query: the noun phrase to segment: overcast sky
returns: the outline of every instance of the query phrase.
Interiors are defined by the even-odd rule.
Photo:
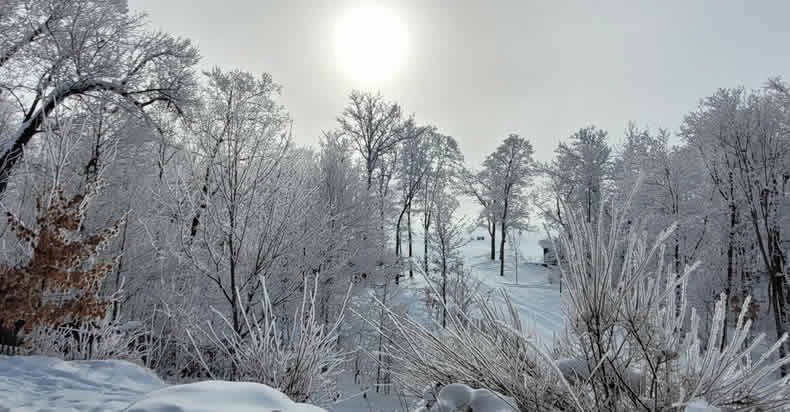
[[[676,132],[684,114],[695,107],[699,99],[722,87],[743,85],[749,88],[760,87],[769,76],[787,75],[790,67],[789,1],[699,1],[611,2],[411,0],[393,2],[277,0],[129,0],[131,8],[147,12],[154,26],[192,39],[201,49],[203,67],[218,66],[269,73],[284,86],[282,100],[293,117],[296,141],[315,145],[322,130],[333,128],[352,88],[379,90],[389,99],[397,101],[421,122],[435,124],[442,132],[457,138],[469,164],[477,164],[509,133],[518,133],[532,140],[538,159],[549,160],[558,141],[589,123],[608,131],[613,139],[620,139],[629,120],[641,126],[664,127]],[[385,5],[397,14],[408,32],[407,56],[400,71],[389,80],[371,84],[355,79],[342,70],[335,52],[332,33],[339,20],[353,8],[370,4]]]
[[[653,128],[664,127],[676,133],[685,113],[695,108],[699,100],[721,87],[761,87],[770,76],[790,77],[790,23],[790,1],[542,1],[514,0],[510,1],[418,0],[369,2],[341,0],[129,0],[130,8],[147,12],[156,27],[191,39],[200,47],[203,69],[216,65],[259,73],[268,71],[283,87],[282,100],[293,117],[296,142],[315,146],[322,131],[336,127],[335,118],[342,110],[352,89],[379,91],[387,98],[398,102],[420,122],[433,124],[459,141],[468,164],[476,166],[510,133],[518,133],[534,142],[537,160],[550,160],[558,142],[580,128],[591,124],[608,131],[613,142],[619,142],[629,121]],[[386,81],[368,83],[349,75],[337,57],[333,33],[341,20],[354,9],[383,5],[398,16],[407,33],[406,55],[399,71]],[[525,253],[530,256],[541,253],[536,241],[543,235],[539,232],[529,234]],[[477,213],[472,200],[462,200],[464,213],[473,218]]]

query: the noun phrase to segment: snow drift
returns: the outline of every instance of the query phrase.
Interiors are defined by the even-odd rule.
[[[273,412],[277,411],[300,412],[325,412],[325,410],[314,406],[294,402],[277,390],[262,384],[243,382],[211,381],[205,381],[197,383],[171,386],[148,394],[141,400],[129,406],[123,412],[172,412],[176,411],[191,412],[213,412],[217,411],[238,412]]]
[[[129,362],[113,360],[93,361],[67,361],[41,356],[17,356],[0,358],[0,412],[22,412],[45,411],[72,412],[166,412],[265,412],[269,411],[310,412],[326,412],[321,408],[291,401],[287,396],[272,388],[261,384],[217,381],[208,381],[190,384],[169,386],[149,370]]]

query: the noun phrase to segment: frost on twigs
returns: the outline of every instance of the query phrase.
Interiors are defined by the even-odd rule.
[[[790,380],[778,377],[781,366],[790,363],[790,358],[775,356],[785,336],[755,360],[752,356],[765,337],[761,334],[750,340],[749,299],[745,299],[738,319],[724,339],[726,296],[722,295],[715,306],[709,332],[704,337],[699,328],[700,318],[695,310],[687,306],[686,283],[698,264],[689,264],[679,274],[672,271],[672,264],[664,262],[664,243],[672,234],[674,226],[661,233],[652,243],[636,224],[625,224],[627,207],[603,209],[596,223],[589,223],[575,211],[563,206],[567,225],[555,243],[563,256],[560,265],[566,287],[563,293],[568,312],[568,330],[549,352],[522,328],[516,311],[505,294],[505,306],[499,306],[479,295],[473,306],[462,312],[449,311],[447,327],[428,327],[411,318],[388,311],[393,327],[378,331],[388,338],[388,350],[395,359],[395,380],[408,392],[439,404],[441,390],[456,382],[475,388],[484,388],[512,398],[519,410],[542,411],[678,411],[706,400],[711,407],[724,411],[747,410],[780,410],[790,404]]]
[[[674,226],[662,232],[651,245],[636,225],[626,225],[628,202],[623,208],[612,207],[608,225],[602,208],[597,224],[588,223],[575,211],[563,206],[568,225],[557,241],[566,259],[559,263],[566,287],[570,334],[555,350],[567,359],[557,363],[565,379],[572,383],[581,409],[617,411],[644,410],[663,410],[684,406],[692,399],[704,399],[723,410],[757,409],[765,410],[787,405],[790,398],[790,386],[787,379],[777,379],[778,372],[790,359],[775,357],[779,342],[754,362],[751,357],[764,338],[764,333],[750,342],[749,298],[745,300],[734,328],[724,343],[726,296],[722,294],[716,305],[708,337],[699,332],[700,319],[695,310],[687,306],[686,281],[698,264],[690,264],[679,274],[671,270],[672,265],[664,262],[664,242],[673,234]]]
[[[123,360],[139,364],[144,364],[144,360],[150,355],[147,345],[146,329],[138,322],[124,322],[117,318],[113,319],[111,311],[108,311],[103,318],[93,321],[74,322],[70,324],[54,326],[40,326],[25,335],[25,343],[35,355],[53,356],[66,360]]]
[[[443,329],[440,324],[426,325],[421,321],[388,309],[383,303],[379,302],[380,307],[384,308],[390,327],[378,329],[387,343],[385,350],[394,358],[393,382],[407,393],[427,400],[440,399],[442,390],[452,384],[464,384],[471,388],[485,389],[503,395],[515,410],[550,410],[554,407],[567,408],[572,406],[551,367],[538,352],[528,332],[523,329],[519,315],[506,293],[501,292],[506,305],[500,306],[480,294],[463,310],[447,310],[447,326]],[[432,287],[433,294],[439,297],[439,292]]]
[[[29,226],[11,213],[7,213],[8,224],[23,245],[31,250],[30,257],[27,261],[16,266],[0,265],[0,322],[24,321],[24,328],[28,331],[41,325],[54,325],[64,322],[99,318],[104,315],[107,303],[99,294],[101,282],[114,266],[114,261],[97,263],[96,258],[118,232],[121,220],[98,234],[87,235],[79,232],[86,208],[95,191],[95,186],[85,193],[68,197],[58,187],[48,199],[37,199],[37,218],[34,226]]]
[[[263,293],[260,316],[256,316],[253,311],[241,313],[244,326],[243,332],[234,332],[231,322],[215,308],[213,313],[221,319],[221,325],[214,326],[207,322],[194,328],[196,335],[187,330],[196,357],[212,378],[262,383],[277,389],[295,401],[302,402],[321,403],[333,397],[334,380],[345,360],[345,356],[338,347],[340,327],[344,318],[345,308],[351,295],[351,285],[347,291],[337,318],[331,323],[324,323],[317,315],[317,299],[320,282],[317,276],[312,284],[308,279],[304,280],[302,301],[289,319],[275,312],[263,276],[260,280]],[[213,367],[206,358],[198,343],[199,339],[215,349],[214,355],[228,363],[217,368]]]

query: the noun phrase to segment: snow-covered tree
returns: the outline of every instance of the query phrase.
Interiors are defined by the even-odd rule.
[[[199,189],[187,194],[189,201],[180,215],[185,223],[182,252],[193,264],[194,270],[209,279],[225,302],[235,332],[240,333],[243,327],[241,313],[257,301],[260,291],[258,277],[272,274],[291,258],[295,259],[292,241],[293,223],[304,209],[301,205],[306,195],[299,188],[306,178],[299,169],[300,154],[289,151],[288,118],[281,106],[273,99],[279,88],[267,74],[257,77],[245,72],[215,69],[206,73],[206,84],[202,91],[203,103],[191,117],[195,122],[189,126],[195,135],[194,150],[195,180]]]
[[[489,175],[495,198],[499,202],[501,214],[499,218],[500,226],[500,275],[504,276],[505,245],[508,231],[510,227],[516,225],[525,219],[526,201],[525,191],[534,173],[534,166],[532,156],[534,151],[529,141],[515,134],[511,134],[493,153],[488,156],[484,162],[485,173]]]
[[[587,221],[597,218],[601,200],[607,192],[607,188],[611,175],[611,150],[607,142],[607,133],[592,126],[581,129],[570,136],[568,143],[561,142],[555,152],[557,157],[549,165],[542,168],[548,174],[557,206],[551,218],[560,224],[564,222],[558,205],[560,201],[566,202],[584,211]]]
[[[494,188],[494,184],[491,180],[492,175],[485,169],[476,172],[468,169],[463,169],[461,173],[462,185],[462,192],[467,195],[473,197],[481,207],[478,225],[485,226],[490,237],[490,260],[496,260],[496,241],[497,225],[500,221],[501,213]]]
[[[443,190],[458,187],[457,179],[463,163],[463,156],[457,142],[453,137],[434,132],[430,135],[431,155],[431,165],[424,179],[423,187],[418,196],[422,214],[423,244],[423,271],[427,273],[429,269],[428,259],[429,253],[430,235],[437,198]]]
[[[402,256],[401,235],[401,225],[405,215],[407,222],[410,277],[412,273],[411,265],[412,251],[412,235],[411,218],[413,201],[422,187],[426,174],[430,171],[431,161],[431,137],[435,131],[435,127],[417,127],[412,120],[408,120],[404,125],[404,134],[410,137],[401,144],[400,164],[397,170],[399,201],[399,210],[395,228],[395,248],[396,256]]]
[[[337,120],[343,133],[349,137],[355,148],[364,159],[368,190],[373,186],[375,175],[382,166],[382,158],[388,153],[396,150],[399,143],[410,136],[403,134],[402,125],[402,114],[400,106],[396,103],[385,101],[381,94],[374,94],[354,90],[349,96],[349,103]]]
[[[684,266],[701,258],[714,260],[710,266],[698,271],[692,284],[690,293],[696,295],[703,291],[710,297],[694,303],[711,307],[716,296],[707,292],[713,287],[718,290],[715,272],[719,269],[718,244],[713,227],[720,217],[717,212],[718,202],[714,198],[713,188],[708,182],[707,176],[699,166],[699,160],[696,151],[685,146],[669,146],[670,135],[665,129],[652,134],[648,129],[640,130],[631,123],[626,131],[625,142],[614,160],[613,194],[622,202],[629,196],[635,183],[641,179],[643,188],[633,196],[633,215],[627,218],[628,224],[648,223],[645,229],[654,236],[671,223],[677,222],[679,228],[674,232],[667,258],[673,263],[675,273],[681,273]]]
[[[699,150],[721,197],[726,200],[730,209],[730,228],[734,227],[740,217],[737,199],[742,199],[743,217],[749,225],[752,238],[758,247],[755,252],[760,258],[767,282],[777,336],[781,336],[790,326],[787,309],[790,298],[790,283],[786,269],[786,251],[782,243],[789,226],[785,214],[790,203],[786,188],[790,167],[790,136],[788,132],[788,92],[785,84],[776,80],[770,82],[765,90],[749,93],[742,89],[723,89],[702,101],[699,108],[687,116],[683,124],[683,136],[690,144]],[[788,348],[784,345],[779,348],[779,355],[788,354]],[[733,273],[728,269],[728,286]],[[731,228],[729,238],[735,237]]]
[[[91,116],[112,114],[119,109],[145,115],[146,110],[159,105],[179,111],[191,97],[194,86],[192,67],[198,60],[198,53],[188,40],[179,39],[164,33],[148,30],[145,16],[129,13],[126,1],[64,0],[15,1],[3,3],[0,19],[0,90],[14,102],[13,120],[0,155],[0,193],[5,192],[11,172],[22,156],[25,148],[56,110],[88,111],[98,108]]]
[[[434,201],[433,220],[433,228],[429,234],[431,246],[431,259],[436,265],[435,271],[426,275],[433,280],[438,289],[440,300],[440,321],[443,328],[447,326],[447,309],[450,304],[449,298],[451,283],[450,275],[455,274],[463,275],[463,259],[461,255],[461,249],[468,241],[466,236],[468,232],[466,222],[458,214],[459,203],[450,187],[439,187]]]

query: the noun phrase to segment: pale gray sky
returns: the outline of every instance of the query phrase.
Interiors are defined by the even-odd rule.
[[[130,8],[147,12],[156,27],[193,39],[201,50],[203,67],[217,66],[269,73],[284,86],[282,100],[293,117],[296,141],[315,145],[322,130],[333,128],[352,88],[380,90],[387,98],[398,102],[421,122],[436,124],[442,132],[457,138],[469,164],[477,165],[511,131],[533,140],[538,159],[549,160],[558,141],[588,123],[607,130],[614,139],[620,139],[629,119],[640,125],[677,130],[683,115],[696,106],[698,100],[719,88],[741,85],[758,88],[770,76],[789,74],[790,56],[788,52],[790,3],[786,1],[509,1],[415,0],[368,2],[363,1],[249,0],[129,0]],[[352,8],[372,4],[386,5],[398,14],[408,33],[408,55],[401,71],[388,81],[370,85],[349,77],[337,63],[332,34],[337,21]]]
[[[790,76],[790,56],[788,52],[790,1],[543,1],[513,0],[487,1],[443,0],[363,1],[337,0],[129,0],[131,8],[147,12],[156,27],[191,39],[200,47],[204,69],[216,65],[258,73],[269,72],[283,87],[282,100],[294,119],[295,140],[301,144],[317,144],[321,131],[336,127],[335,118],[342,110],[352,89],[380,90],[386,98],[397,101],[420,122],[435,124],[443,133],[454,136],[460,144],[468,164],[476,166],[510,133],[518,133],[532,140],[538,160],[550,160],[558,142],[589,123],[608,131],[613,141],[619,141],[629,121],[653,128],[664,127],[676,132],[685,113],[695,108],[699,99],[712,94],[718,87],[761,87],[769,76]],[[336,57],[333,33],[339,21],[352,10],[368,6],[385,6],[398,15],[408,34],[407,57],[400,71],[388,81],[371,84],[350,77]],[[529,234],[523,245],[528,256],[539,254],[540,232]],[[471,199],[463,202],[463,212],[471,217],[478,213]]]

